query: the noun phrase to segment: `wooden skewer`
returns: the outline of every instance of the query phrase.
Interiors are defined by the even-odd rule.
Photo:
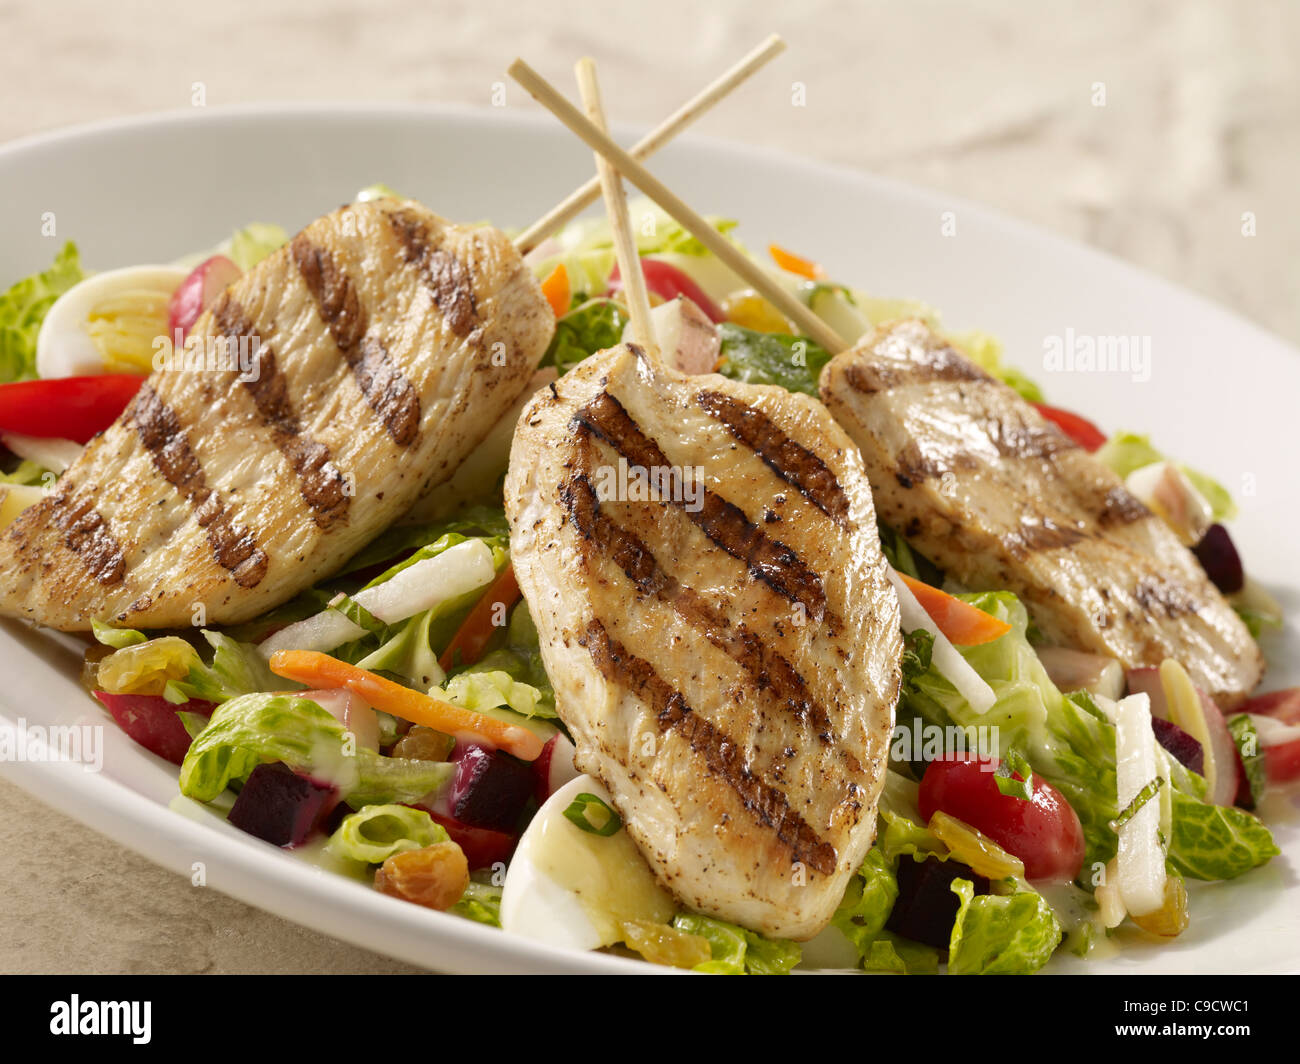
[[[647,158],[728,95],[763,66],[786,49],[785,41],[778,35],[773,34],[726,72],[685,103],[653,130],[629,149],[629,153],[638,160]],[[593,203],[602,193],[598,175],[588,181],[517,236],[513,242],[522,255],[527,253]]]
[[[590,122],[556,89],[520,58],[516,58],[507,69],[508,73],[595,151],[599,152],[628,180],[637,186],[719,258],[734,272],[765,297],[801,331],[833,354],[845,350],[849,345],[806,306],[778,284],[759,266],[741,252],[698,214],[603,132]]]
[[[625,297],[628,306],[634,339],[654,358],[658,358],[658,346],[650,316],[650,305],[638,250],[632,228],[622,177],[600,152],[595,152],[595,162],[610,224]],[[601,100],[595,62],[592,58],[583,58],[574,66],[580,93],[589,121],[604,133],[607,128]]]

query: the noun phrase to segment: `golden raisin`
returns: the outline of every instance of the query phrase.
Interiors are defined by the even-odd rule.
[[[1151,912],[1140,916],[1130,915],[1133,922],[1144,931],[1163,938],[1174,938],[1186,929],[1189,923],[1188,894],[1183,880],[1179,875],[1169,874],[1166,879],[1164,901],[1161,907]]]
[[[681,930],[669,925],[640,920],[626,920],[620,924],[625,944],[650,962],[663,965],[689,969],[709,961],[712,956],[710,944],[707,939]]]
[[[423,725],[415,725],[392,747],[392,756],[401,758],[438,761],[446,760],[454,746],[454,739],[449,735]]]
[[[750,288],[730,294],[723,302],[722,309],[727,321],[758,332],[785,334],[791,334],[795,331],[791,322],[769,301]]]
[[[377,890],[394,897],[437,910],[446,910],[460,899],[469,883],[469,872],[466,857],[458,845],[449,841],[394,855],[385,861],[375,875],[374,885]]]

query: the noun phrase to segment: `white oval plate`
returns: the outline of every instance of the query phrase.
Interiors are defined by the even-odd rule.
[[[741,219],[740,236],[756,248],[777,242],[823,261],[831,275],[881,295],[916,297],[940,309],[950,327],[985,329],[1004,340],[1008,358],[1040,381],[1050,399],[1088,414],[1104,428],[1149,431],[1158,446],[1224,480],[1243,510],[1232,532],[1251,570],[1284,601],[1289,631],[1269,643],[1271,687],[1300,683],[1300,562],[1283,530],[1300,525],[1292,453],[1281,429],[1294,422],[1300,387],[1297,351],[1240,318],[1123,263],[959,201],[845,170],[690,137],[665,149],[651,167],[699,210]],[[0,150],[0,285],[44,267],[63,240],[74,239],[93,269],[167,260],[211,246],[250,220],[279,222],[292,231],[378,180],[418,198],[446,217],[522,227],[591,173],[591,154],[549,118],[508,112],[333,105],[190,112],[94,126],[21,141]],[[177,799],[174,769],[133,744],[108,721],[102,772],[56,763],[3,763],[0,770],[41,799],[180,874],[194,877],[200,864],[208,886],[307,926],[414,963],[456,972],[645,972],[648,966],[610,956],[560,951],[387,898],[244,835],[201,807]],[[1100,972],[1280,971],[1300,969],[1300,914],[1294,866],[1300,855],[1300,799],[1282,795],[1268,810],[1284,855],[1238,882],[1194,888],[1192,928],[1172,946],[1133,945],[1093,962],[1058,957],[1052,969]],[[36,725],[107,723],[76,683],[81,646],[74,640],[6,621],[0,624],[0,672],[9,721]],[[1044,372],[1045,339],[1073,335],[1150,337],[1150,380],[1120,374]],[[956,234],[943,236],[944,212],[951,212]],[[56,236],[42,235],[52,216]]]

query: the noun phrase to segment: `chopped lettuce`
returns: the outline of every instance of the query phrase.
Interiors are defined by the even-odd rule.
[[[950,974],[1028,974],[1044,967],[1062,939],[1062,930],[1050,906],[1041,895],[1031,889],[1020,890],[1009,895],[988,894],[976,896],[971,880],[956,879],[951,886],[961,901],[949,942],[948,970]]]
[[[1095,457],[1111,468],[1122,479],[1136,470],[1166,459],[1165,455],[1154,447],[1147,436],[1129,432],[1117,432],[1096,452]],[[1236,504],[1225,487],[1209,476],[1178,462],[1173,463],[1209,503],[1216,521],[1231,520],[1237,513]]]
[[[57,479],[56,475],[32,459],[22,459],[9,473],[0,473],[0,484],[7,484],[27,486],[47,486]]]
[[[500,916],[500,909],[503,890],[501,886],[472,879],[461,898],[448,911],[463,918],[497,928],[501,927]]]
[[[755,974],[759,975],[786,974],[799,962],[802,954],[800,946],[792,941],[770,939],[737,925],[694,913],[680,913],[673,919],[673,926],[679,930],[705,938],[709,943],[712,953],[712,959],[696,966],[695,971],[712,974]]]
[[[547,704],[541,691],[530,685],[513,680],[505,671],[479,671],[467,670],[451,678],[442,692],[434,691],[435,695],[471,711],[480,712],[487,709],[505,707],[526,717],[552,717],[556,715],[553,703]]]
[[[327,843],[327,848],[337,856],[368,864],[381,864],[391,856],[447,841],[449,837],[445,829],[434,821],[427,811],[397,804],[368,805],[344,818]]]
[[[554,367],[559,375],[563,375],[594,353],[615,346],[620,342],[628,317],[622,305],[611,299],[596,298],[575,307],[557,321],[555,332],[541,365]]]
[[[1022,751],[1033,769],[1061,791],[1079,816],[1086,839],[1086,865],[1108,862],[1116,853],[1117,839],[1113,823],[1118,816],[1114,725],[1084,691],[1064,696],[1051,681],[1027,638],[1028,615],[1017,597],[1008,591],[959,596],[1011,625],[1011,631],[990,643],[958,649],[995,692],[998,701],[986,715],[976,714],[946,679],[934,669],[911,680],[901,698],[902,716],[918,716],[932,724],[995,727],[1000,751]],[[1225,878],[1241,874],[1278,853],[1266,828],[1249,813],[1203,804],[1204,783],[1193,773],[1171,768],[1173,822],[1169,840],[1169,863],[1184,874],[1197,878]]]
[[[521,599],[512,611],[503,643],[487,653],[476,663],[463,669],[458,675],[473,673],[503,673],[538,696],[534,699],[530,693],[523,695],[532,710],[526,715],[550,718],[556,717],[555,693],[542,660],[539,636],[525,600]],[[508,698],[511,708],[518,708]]]
[[[136,630],[116,628],[92,618],[92,633],[98,642],[116,649],[121,649],[146,642],[148,638],[141,632]]]
[[[449,763],[386,757],[353,742],[342,723],[310,699],[284,694],[254,694],[237,697],[220,705],[192,743],[181,767],[179,781],[182,794],[208,803],[222,793],[232,781],[243,781],[259,763],[278,761],[337,787],[342,797],[354,806],[414,802],[448,783],[455,768]]]
[[[779,385],[789,390],[818,397],[818,376],[831,355],[819,345],[803,337],[759,332],[730,323],[724,323],[718,327],[721,344],[721,361],[718,372],[727,377],[746,383]]]
[[[1169,857],[1170,866],[1185,877],[1202,880],[1234,879],[1280,854],[1267,827],[1252,814],[1235,807],[1208,804],[1178,790],[1172,790],[1173,818]]]
[[[235,231],[230,240],[230,258],[242,270],[247,271],[286,243],[289,238],[288,233],[279,225],[268,223],[252,223]]]
[[[76,245],[68,241],[58,253],[49,268],[19,281],[0,294],[0,383],[36,378],[36,357],[37,339],[42,322],[55,300],[87,276],[81,266]]]
[[[1227,720],[1227,726],[1236,746],[1245,774],[1251,798],[1251,808],[1256,807],[1263,798],[1267,787],[1267,776],[1263,751],[1256,727],[1248,713],[1238,713]]]
[[[362,668],[396,677],[410,687],[423,691],[442,682],[445,676],[431,643],[430,632],[436,609],[429,609],[400,622],[378,647],[355,662]]]

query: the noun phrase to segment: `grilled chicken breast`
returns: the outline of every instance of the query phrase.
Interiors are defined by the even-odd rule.
[[[556,686],[558,711],[575,738],[578,768],[601,778],[655,875],[687,906],[777,936],[808,938],[826,925],[872,841],[900,678],[901,636],[898,603],[887,581],[868,485],[853,444],[815,400],[774,387],[742,385],[715,375],[687,376],[652,361],[638,348],[625,344],[594,356],[530,401],[517,426],[505,487],[514,567],[540,633],[544,665]]]
[[[993,379],[920,322],[906,321],[883,327],[826,365],[819,384],[825,403],[860,448],[881,518],[961,584],[977,589],[1010,589],[1020,596],[1048,641],[1117,658],[1126,666],[1157,665],[1167,656],[1180,660],[1197,684],[1228,706],[1240,701],[1260,680],[1264,661],[1248,630],[1172,531],[1126,490],[1118,476],[1070,440],[1010,388]]]
[[[330,572],[408,508],[430,486],[445,480],[520,394],[549,343],[554,318],[536,281],[502,232],[451,225],[414,202],[387,199],[350,205],[318,220],[231,286],[194,326],[183,351],[151,376],[117,422],[90,443],[47,498],[21,515],[0,541],[0,612],[66,630],[89,629],[91,619],[149,628],[238,622],[274,606]]]

